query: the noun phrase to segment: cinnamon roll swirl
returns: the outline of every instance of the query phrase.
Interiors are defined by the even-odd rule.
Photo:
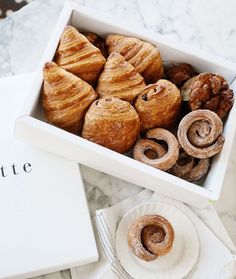
[[[222,134],[223,128],[223,124],[221,120],[217,115],[217,114],[209,110],[196,110],[186,115],[181,121],[179,125],[177,134],[179,143],[188,155],[192,156],[196,158],[203,159],[211,157],[220,152],[223,146],[225,140]]]

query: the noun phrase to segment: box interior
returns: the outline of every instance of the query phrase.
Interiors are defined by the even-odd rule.
[[[145,35],[145,37],[122,28],[101,21],[101,18],[95,16],[91,17],[90,15],[73,10],[73,11],[67,23],[75,27],[80,31],[90,31],[98,34],[103,37],[106,37],[107,35],[112,33],[132,36],[149,41],[157,45],[162,55],[163,61],[180,62],[185,62],[190,64],[200,72],[213,72],[218,73],[225,77],[230,84],[235,80],[236,76],[234,71],[211,61],[200,58],[196,55],[175,48],[175,42],[173,46],[169,46],[165,43],[162,42],[156,43],[157,39],[153,33]],[[221,189],[216,189],[219,182],[219,175],[215,175],[219,172],[224,173],[224,172],[217,163],[220,160],[224,160],[228,161],[227,155],[225,151],[227,145],[225,145],[221,153],[214,157],[210,170],[206,178],[196,184],[190,183],[181,179],[181,183],[189,187],[195,187],[199,188],[200,184],[202,191],[219,192]],[[43,111],[41,97],[42,77],[41,75],[40,90],[38,90],[38,98],[33,109],[31,110],[30,115],[35,118],[46,122]],[[233,121],[232,116],[236,106],[234,106],[224,126],[224,133],[226,140],[230,137],[233,138],[230,129],[230,125]],[[54,54],[48,57],[48,61],[52,61]],[[152,172],[159,172],[159,170],[152,168]],[[133,159],[131,159],[134,166],[137,162]],[[56,52],[56,44],[54,50],[51,54]],[[126,155],[118,155],[122,157]],[[176,181],[180,179],[176,177]],[[236,84],[234,88],[236,91]],[[227,164],[225,162],[225,169]],[[64,133],[68,133],[65,130]],[[222,174],[221,179],[223,179]]]

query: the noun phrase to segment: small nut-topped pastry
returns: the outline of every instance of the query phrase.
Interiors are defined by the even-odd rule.
[[[118,52],[125,57],[126,61],[127,61],[135,67],[136,71],[140,73],[144,78],[147,83],[154,83],[161,78],[163,78],[164,70],[160,53],[157,47],[148,42],[143,41],[133,37],[128,37],[120,35],[109,35],[106,39],[106,45],[108,46],[108,50],[109,54],[114,51]]]
[[[177,64],[172,66],[168,69],[166,74],[167,74],[168,79],[178,87],[180,87],[188,80],[194,76],[198,75],[197,74],[194,70],[190,64],[184,63],[180,63],[182,64]]]
[[[173,228],[169,221],[165,218],[159,215],[145,215],[138,218],[131,226],[128,233],[128,244],[131,250],[134,255],[142,260],[147,261],[151,261],[155,260],[159,256],[163,256],[167,254],[171,251],[175,237]]]
[[[111,149],[118,152],[123,153],[128,151],[132,147],[136,140],[139,134],[140,130],[140,121],[137,113],[133,107],[129,102],[121,100],[117,98],[104,98],[96,101],[92,104],[86,114],[83,128],[82,135],[84,138],[103,146]]]
[[[71,26],[66,26],[61,37],[58,48],[56,53],[55,62],[60,66],[66,70],[76,75],[85,81],[91,84],[94,84],[98,77],[100,71],[105,63],[106,60],[99,49],[89,42],[87,38],[83,35],[75,28]]]
[[[98,85],[96,89],[97,93],[98,93],[100,98],[107,97],[116,97],[128,101],[133,101],[140,92],[145,86],[145,83],[143,78],[135,69],[132,65],[127,62],[123,56],[116,52],[112,52],[109,56],[102,72],[99,77],[98,81]]]
[[[77,133],[81,131],[82,128],[84,115],[90,104],[97,98],[97,94],[90,85],[76,76],[70,73],[59,67],[55,62],[49,62],[45,64],[43,71],[44,78],[43,91],[43,106],[45,110],[45,115],[48,121],[56,126],[66,130],[73,133]]]
[[[161,79],[154,84],[146,86],[136,99],[135,103],[135,107],[139,115],[141,122],[141,129],[144,131],[155,127],[166,128],[170,127],[177,120],[181,107],[182,100],[179,89],[172,83],[167,80]]]
[[[197,76],[192,78],[185,83],[181,89],[181,94],[184,101],[188,101],[189,106],[190,110],[207,109],[215,112],[220,118],[224,118],[232,108],[233,104],[234,95],[233,90],[229,89],[229,86],[227,82],[222,76],[218,74],[208,73],[202,73]]]

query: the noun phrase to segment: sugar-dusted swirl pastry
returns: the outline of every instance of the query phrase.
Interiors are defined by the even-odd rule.
[[[223,146],[224,142],[224,137],[222,134],[223,128],[223,124],[221,120],[217,115],[217,114],[209,110],[197,110],[189,113],[182,119],[179,125],[177,134],[179,142],[182,148],[187,154],[196,158],[203,159],[211,157],[220,152]]]
[[[166,128],[170,127],[177,119],[181,108],[182,99],[178,88],[174,84],[167,80],[161,79],[154,84],[146,86],[136,99],[135,103],[135,107],[139,115],[141,123],[141,129],[144,131],[155,127]]]
[[[174,231],[172,226],[167,219],[161,216],[157,215],[145,215],[140,217],[133,223],[129,229],[128,236],[128,244],[130,248],[134,255],[141,259],[145,261],[151,261],[155,260],[159,256],[163,256],[170,252],[174,241]]]
[[[136,140],[139,134],[140,130],[140,121],[137,113],[133,107],[129,102],[121,100],[117,98],[104,98],[96,101],[91,105],[85,116],[85,119],[82,134],[83,137],[98,144],[111,149],[118,152],[123,153],[127,151],[132,147]]]
[[[193,157],[190,156],[182,150],[181,150],[177,161],[173,166],[169,172],[181,178],[191,182],[196,181],[200,179],[208,172],[210,165],[210,160],[209,158],[203,159],[197,159]]]
[[[100,71],[105,63],[106,59],[102,55],[100,50],[88,41],[86,37],[80,33],[79,33],[77,29],[71,26],[66,26],[60,40],[58,48],[56,54],[56,58],[55,60],[57,64],[66,70],[76,75],[87,82],[93,84],[97,79]]]
[[[142,76],[138,73],[132,65],[127,62],[123,56],[116,52],[112,52],[108,58],[103,71],[99,76],[98,85],[96,90],[101,98],[106,97],[116,97],[128,101],[133,101],[140,92],[145,86],[145,83]]]
[[[157,47],[148,42],[143,41],[136,38],[131,37],[127,37],[120,35],[109,35],[106,39],[106,43],[108,47],[108,52],[110,53],[114,51],[118,52],[125,57],[126,61],[127,61],[135,67],[136,71],[140,73],[144,78],[147,83],[155,83],[159,79],[163,77],[164,70],[163,68],[161,56],[159,51]]]
[[[179,154],[179,145],[177,140],[173,134],[166,130],[161,128],[150,129],[146,134],[146,139],[142,139],[138,140],[134,147],[133,153],[134,159],[156,168],[163,170],[167,170],[171,168],[176,162],[178,158]],[[162,146],[151,139],[159,141],[163,141],[168,145],[167,152]],[[150,157],[147,152],[151,151],[157,156]]]
[[[208,73],[202,73],[190,79],[185,83],[181,89],[181,94],[184,100],[189,102],[188,103],[190,110],[204,109],[208,109],[215,112],[220,118],[224,118],[232,108],[234,99],[234,95],[233,90],[229,89],[229,86],[227,82],[222,76],[218,74]]]
[[[57,66],[57,64],[53,62],[49,62],[45,64],[43,71],[44,78],[43,91],[43,106],[45,111],[45,115],[48,121],[56,126],[66,130],[73,133],[78,133],[82,128],[84,115],[90,104],[97,98],[97,94],[90,85],[76,76]]]

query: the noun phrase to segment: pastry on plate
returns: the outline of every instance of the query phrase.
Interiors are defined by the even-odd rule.
[[[172,83],[167,80],[162,79],[153,84],[149,85],[144,88],[137,98],[135,102],[135,107],[139,115],[141,122],[141,129],[144,131],[155,127],[166,128],[170,127],[177,119],[181,108],[182,100],[179,89]]]
[[[132,147],[136,140],[139,134],[140,130],[140,123],[139,118],[137,113],[133,107],[129,102],[121,100],[117,98],[103,98],[95,101],[90,107],[86,114],[83,128],[82,135],[84,138],[103,146],[118,152],[123,153],[127,151]]]
[[[66,70],[76,75],[85,81],[91,84],[94,84],[98,77],[99,73],[103,67],[106,60],[99,49],[89,42],[88,39],[75,28],[71,26],[66,26],[61,37],[58,48],[56,52],[55,62],[60,66]]]
[[[109,56],[107,60],[103,70],[99,77],[98,81],[98,85],[96,90],[100,98],[107,97],[116,97],[128,101],[133,101],[145,86],[145,83],[143,78],[135,69],[132,65],[127,62],[123,56],[116,52],[112,52]]]
[[[164,70],[160,53],[157,47],[148,42],[143,41],[133,37],[128,37],[120,35],[109,35],[106,39],[106,43],[108,47],[108,52],[110,53],[114,51],[118,52],[125,57],[126,61],[127,61],[135,67],[136,71],[140,73],[144,78],[147,83],[155,83],[159,79],[163,77]]]
[[[90,104],[97,98],[97,94],[90,85],[76,76],[70,73],[59,67],[55,62],[49,62],[45,64],[43,71],[44,80],[43,89],[43,106],[45,111],[45,115],[48,121],[56,126],[66,130],[73,133],[78,133],[82,128],[84,115]]]
[[[134,255],[142,260],[147,261],[151,261],[155,260],[158,256],[162,256],[168,254],[171,250],[174,240],[175,235],[174,234],[174,230],[172,226],[169,221],[165,218],[159,215],[145,215],[140,217],[133,223],[129,229],[128,236],[128,244],[131,250]]]

